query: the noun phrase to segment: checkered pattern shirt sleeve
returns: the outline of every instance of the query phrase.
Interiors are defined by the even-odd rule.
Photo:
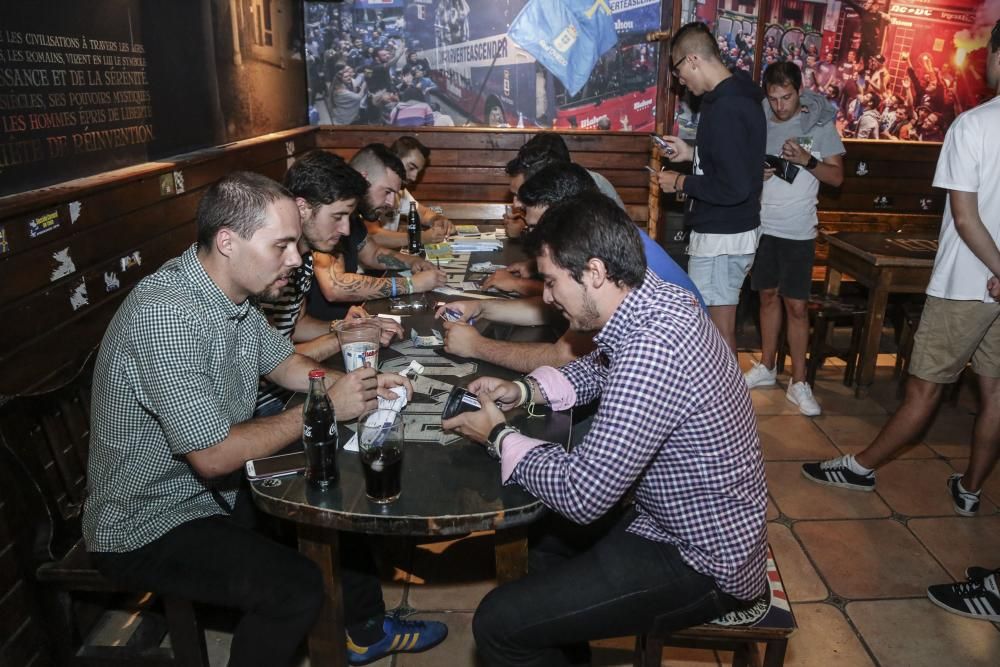
[[[764,590],[766,557],[766,488],[755,418],[746,388],[735,359],[702,309],[682,290],[647,274],[643,285],[628,296],[596,339],[596,352],[563,368],[582,404],[599,393],[601,404],[591,429],[582,443],[569,453],[556,445],[539,446],[526,453],[511,477],[557,512],[579,523],[591,523],[615,506],[633,488],[638,516],[628,530],[649,539],[676,544],[684,560],[696,570],[714,578],[725,592],[746,600]]]
[[[292,353],[292,343],[272,329],[251,303],[233,304],[204,272],[193,247],[140,282],[126,298],[104,335],[94,372],[88,488],[82,523],[88,551],[129,552],[149,543],[187,521],[224,513],[212,494],[214,488],[232,505],[237,494],[239,473],[216,481],[199,478],[185,459],[187,453],[212,446],[228,436],[231,426],[251,418],[261,371],[273,369]]]

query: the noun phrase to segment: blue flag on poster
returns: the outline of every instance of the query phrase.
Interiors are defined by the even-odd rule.
[[[508,35],[519,46],[532,55],[563,83],[569,93],[574,96],[586,83],[598,58],[618,42],[609,0],[530,0],[511,23]]]

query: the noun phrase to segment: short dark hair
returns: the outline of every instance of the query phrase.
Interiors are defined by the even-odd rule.
[[[772,64],[765,70],[763,78],[763,85],[765,92],[772,86],[791,86],[796,90],[800,90],[802,85],[802,76],[801,69],[798,65],[791,61],[783,61]]]
[[[722,58],[718,43],[705,23],[695,21],[683,25],[675,34],[671,42],[670,48],[671,56],[676,49],[684,56],[695,53],[702,57],[713,59],[721,62]]]
[[[287,171],[283,183],[293,196],[304,199],[312,209],[339,201],[352,199],[363,200],[369,185],[365,179],[339,156],[322,150],[316,149],[302,155]]]
[[[646,258],[642,240],[634,223],[614,201],[601,193],[587,193],[553,205],[545,212],[534,231],[528,238],[528,250],[537,258],[545,247],[553,262],[568,271],[576,281],[582,282],[582,275],[588,261],[594,258],[603,261],[609,279],[616,284],[634,288],[642,284],[646,269]]]
[[[430,158],[431,150],[420,142],[416,137],[410,136],[401,136],[390,145],[390,150],[401,159],[412,152],[417,151],[427,160]]]
[[[291,193],[280,184],[262,175],[250,172],[233,172],[209,187],[199,203],[196,216],[197,240],[200,249],[212,249],[212,242],[219,231],[224,228],[231,229],[244,239],[249,240],[257,230],[264,226],[268,206],[283,198],[292,198]]]
[[[569,163],[555,163],[544,168],[525,181],[518,191],[518,198],[526,207],[548,206],[589,193],[599,192],[596,184],[588,171],[580,165]]]
[[[402,180],[406,179],[404,166],[399,157],[383,144],[379,143],[373,143],[365,146],[352,157],[349,163],[351,167],[360,172],[365,172],[370,174],[378,167],[389,169],[396,173]]]
[[[507,175],[512,177],[522,174],[528,179],[542,169],[553,163],[567,163],[571,160],[569,151],[562,137],[554,132],[539,132],[520,148],[516,157],[509,161],[505,168]]]
[[[412,85],[405,88],[399,95],[400,101],[408,101],[425,102],[426,98],[421,90],[415,86]]]

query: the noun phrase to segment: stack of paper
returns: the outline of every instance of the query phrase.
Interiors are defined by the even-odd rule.
[[[451,242],[452,250],[456,252],[495,251],[503,249],[503,241],[497,238],[496,233],[482,233],[479,238],[467,237],[458,237]]]

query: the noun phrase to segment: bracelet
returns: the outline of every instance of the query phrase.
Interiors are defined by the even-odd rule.
[[[391,292],[391,298],[395,298],[397,295],[397,286],[395,277],[390,278]]]
[[[331,320],[329,326],[329,332],[334,333],[336,330],[337,325],[342,321],[338,320],[334,319],[336,320]]]
[[[521,407],[527,402],[530,395],[530,392],[526,381],[522,380],[514,380],[513,383],[518,387],[520,394],[519,400],[515,407]]]
[[[675,177],[674,183],[673,184],[673,188],[675,192],[678,191],[678,182],[682,174],[678,173]]]

